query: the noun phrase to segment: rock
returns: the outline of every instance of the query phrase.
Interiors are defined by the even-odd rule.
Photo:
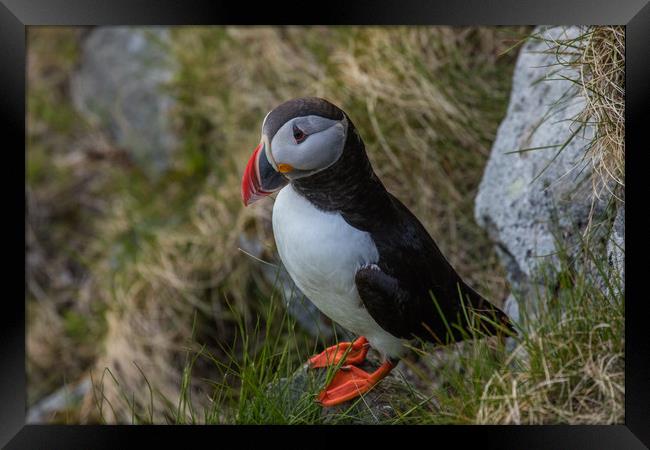
[[[398,374],[400,366],[396,368],[385,378],[370,391],[359,398],[331,407],[323,408],[315,402],[316,395],[325,384],[327,372],[326,368],[310,369],[305,364],[290,377],[281,379],[277,382],[268,386],[268,397],[277,396],[282,399],[282,404],[287,415],[294,410],[303,410],[307,407],[314,407],[319,421],[328,424],[377,424],[386,423],[398,417],[398,412],[403,413],[417,403],[422,403],[424,408],[434,410],[438,408],[432,399],[427,400],[423,395],[418,393],[406,384]],[[374,371],[379,365],[379,359],[375,354],[370,353],[367,361],[359,367],[367,371]]]
[[[504,302],[503,310],[513,322],[517,323],[520,322],[519,303],[516,299],[514,295],[510,293]],[[509,354],[515,349],[516,345],[516,339],[509,336],[506,340],[506,350]]]
[[[58,414],[63,414],[67,410],[74,409],[82,400],[90,390],[92,385],[90,377],[87,376],[72,386],[63,386],[28,409],[26,420],[28,424],[38,424],[49,423],[52,417]]]
[[[71,79],[71,96],[76,109],[92,124],[105,130],[113,141],[120,147],[128,151],[135,161],[150,173],[159,173],[168,166],[170,155],[178,140],[171,130],[168,112],[173,103],[172,97],[165,93],[162,87],[173,76],[173,62],[164,47],[170,33],[166,28],[110,27],[98,27],[90,32],[84,42],[80,66]]]
[[[511,96],[506,117],[500,124],[476,199],[475,216],[479,224],[485,228],[496,245],[516,295],[508,298],[505,307],[517,316],[520,311],[514,306],[515,297],[529,299],[537,296],[527,294],[544,285],[542,266],[546,264],[559,265],[557,242],[558,238],[570,248],[578,248],[577,244],[589,221],[590,213],[597,220],[606,214],[607,199],[595,200],[591,193],[591,168],[585,156],[585,148],[594,134],[593,126],[588,125],[580,129],[572,120],[584,109],[585,101],[571,80],[580,76],[575,69],[558,65],[554,51],[548,52],[550,44],[544,40],[530,39],[522,48],[515,67]],[[533,33],[540,33],[547,39],[572,39],[583,31],[580,27],[557,28],[537,28]]]
[[[607,245],[607,250],[608,262],[615,268],[616,272],[620,274],[621,286],[624,286],[625,272],[624,260],[625,258],[625,243],[624,239],[625,231],[625,217],[624,208],[621,207],[617,212],[609,239]]]

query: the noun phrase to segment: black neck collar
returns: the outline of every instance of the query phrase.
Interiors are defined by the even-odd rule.
[[[339,160],[326,169],[309,176],[292,181],[292,185],[295,190],[318,208],[325,211],[336,211],[342,213],[345,218],[353,221],[364,220],[374,220],[384,212],[390,199],[383,185],[374,172],[365,151],[365,147],[354,126],[348,117],[348,131],[344,149]]]

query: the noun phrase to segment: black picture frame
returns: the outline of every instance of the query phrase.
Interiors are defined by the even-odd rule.
[[[308,445],[327,432],[326,441],[335,446],[341,434],[360,436],[367,444],[390,433],[394,438],[403,433],[422,434],[404,444],[420,442],[464,448],[472,444],[485,448],[542,449],[555,448],[578,449],[634,449],[650,446],[650,338],[647,329],[649,300],[642,294],[644,287],[641,271],[646,266],[648,217],[645,213],[647,189],[642,173],[643,144],[647,145],[644,127],[648,122],[647,106],[650,95],[650,7],[647,0],[551,0],[468,0],[419,2],[415,0],[346,2],[338,0],[323,1],[311,8],[304,2],[247,2],[151,0],[68,0],[0,0],[0,122],[4,164],[0,180],[4,217],[0,222],[5,226],[4,281],[6,287],[0,323],[0,375],[0,444],[12,448],[107,448],[122,447],[142,437],[150,445],[175,441],[187,445],[188,439],[206,438],[211,446],[223,444],[226,434],[237,433],[241,443],[272,433]],[[25,306],[20,287],[21,274],[18,261],[26,262],[19,236],[24,236],[26,224],[16,217],[22,212],[26,218],[26,192],[22,190],[27,157],[21,158],[19,148],[25,149],[26,27],[32,25],[201,25],[205,24],[418,25],[606,24],[626,26],[626,215],[627,235],[634,245],[626,245],[626,336],[625,351],[626,371],[625,424],[606,426],[503,426],[357,427],[254,427],[82,426],[26,425]],[[308,435],[298,438],[297,430]]]

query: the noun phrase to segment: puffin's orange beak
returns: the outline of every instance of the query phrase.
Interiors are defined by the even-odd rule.
[[[243,176],[241,189],[243,204],[247,206],[264,197],[280,189],[286,185],[288,181],[278,172],[273,167],[267,159],[264,144],[262,141],[256,148],[248,162]]]

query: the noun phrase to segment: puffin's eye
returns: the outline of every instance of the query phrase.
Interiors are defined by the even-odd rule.
[[[293,136],[296,142],[296,143],[300,143],[304,141],[305,140],[307,136],[304,132],[294,125],[293,130]]]

